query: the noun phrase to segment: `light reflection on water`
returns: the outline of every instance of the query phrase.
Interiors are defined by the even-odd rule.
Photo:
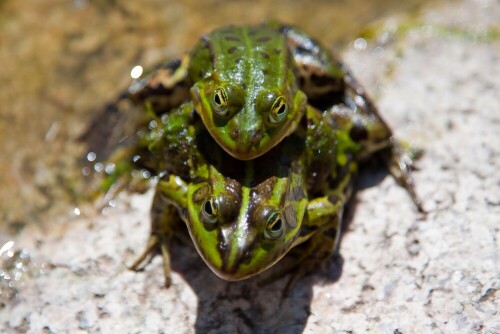
[[[10,240],[5,242],[0,249],[0,306],[5,302],[15,297],[22,284],[23,279],[31,273],[31,257],[28,251],[24,249],[19,249],[15,247],[15,241]],[[38,273],[43,272],[40,269]]]

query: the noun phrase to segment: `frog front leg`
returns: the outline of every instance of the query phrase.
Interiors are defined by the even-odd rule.
[[[285,291],[289,291],[296,281],[305,275],[316,269],[319,265],[332,256],[336,249],[340,238],[340,234],[345,197],[342,195],[331,195],[314,199],[309,202],[307,214],[308,218],[302,229],[303,232],[296,241],[295,248],[291,251],[298,253],[294,263],[297,268],[294,272],[287,285]]]
[[[190,87],[188,75],[189,56],[186,56],[181,59],[176,59],[160,64],[153,68],[145,75],[141,78],[134,81],[128,88],[128,94],[124,94],[127,98],[141,105],[145,104],[149,104],[156,113],[160,114],[168,111],[173,108],[177,107],[182,103],[189,100],[190,95],[189,91]]]
[[[187,184],[179,177],[171,175],[165,180],[159,181],[153,203],[151,213],[151,227],[150,236],[144,250],[141,254],[129,268],[134,271],[138,271],[143,269],[145,265],[149,263],[156,254],[161,253],[163,260],[163,267],[165,282],[167,289],[171,284],[171,273],[170,250],[169,252],[171,238],[178,229],[180,221],[179,210],[186,208]]]

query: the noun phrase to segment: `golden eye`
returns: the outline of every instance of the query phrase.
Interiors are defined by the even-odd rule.
[[[212,100],[213,104],[213,108],[216,115],[223,117],[227,115],[229,110],[228,105],[228,95],[226,91],[223,87],[218,87],[214,92],[213,98]]]
[[[217,221],[218,209],[218,205],[216,199],[212,196],[203,203],[201,210],[201,217],[204,222],[211,225],[215,224]]]
[[[266,230],[264,232],[264,236],[268,239],[276,239],[280,237],[282,235],[284,226],[283,219],[281,213],[277,212],[273,212],[275,213],[271,214],[267,222]]]
[[[272,105],[271,110],[269,116],[269,121],[274,124],[276,124],[280,123],[286,118],[287,110],[287,105],[284,97],[282,96],[278,96]]]

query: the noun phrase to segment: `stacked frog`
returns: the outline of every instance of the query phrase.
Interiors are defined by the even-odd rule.
[[[240,280],[260,273],[274,264],[291,250],[296,250],[293,259],[278,275],[294,270],[297,278],[334,253],[339,238],[343,209],[351,194],[359,163],[376,155],[382,157],[399,183],[406,188],[420,209],[409,172],[410,163],[361,87],[344,67],[317,42],[300,30],[274,22],[259,26],[227,27],[217,30],[202,38],[189,55],[183,59],[162,64],[130,86],[127,99],[150,110],[157,126],[146,133],[138,146],[147,147],[149,157],[144,164],[160,177],[153,204],[151,236],[145,251],[130,268],[138,270],[156,251],[163,255],[166,286],[170,286],[170,265],[169,242],[185,223],[198,252],[211,269],[219,276],[227,280]]]

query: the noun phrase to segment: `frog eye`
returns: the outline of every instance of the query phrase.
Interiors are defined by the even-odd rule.
[[[201,210],[201,217],[204,222],[211,225],[215,224],[217,222],[218,206],[217,202],[215,197],[212,196],[203,203]]]
[[[272,105],[271,110],[269,116],[269,120],[272,124],[276,124],[280,123],[285,119],[287,112],[288,107],[287,106],[285,99],[283,96],[278,96]]]
[[[274,212],[274,213],[270,215],[269,219],[268,219],[266,228],[264,232],[264,236],[268,239],[276,239],[282,235],[284,226],[283,219],[281,213],[277,212]]]
[[[214,112],[219,116],[223,117],[227,115],[229,110],[228,105],[228,95],[226,91],[223,87],[218,87],[214,92],[212,101],[213,103]]]

